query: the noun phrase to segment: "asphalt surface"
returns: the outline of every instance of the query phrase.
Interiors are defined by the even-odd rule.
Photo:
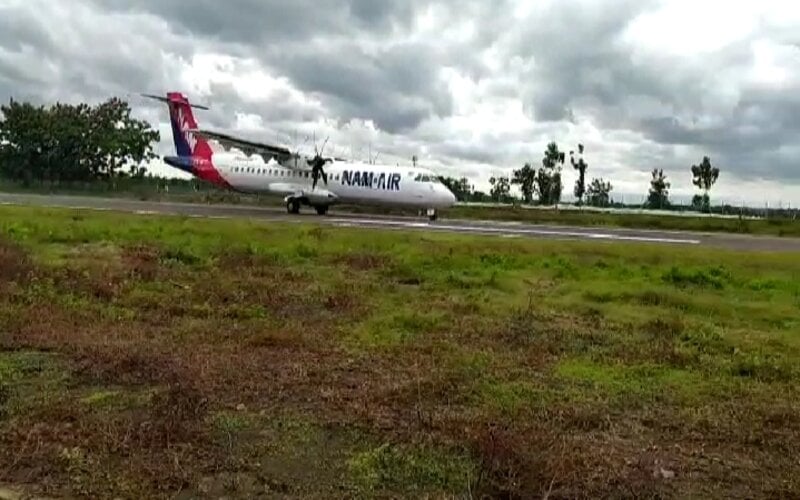
[[[562,226],[493,221],[441,219],[433,223],[424,218],[338,213],[333,208],[327,216],[318,216],[310,208],[299,215],[288,215],[283,208],[233,205],[184,203],[76,196],[22,194],[0,193],[0,205],[24,205],[128,212],[139,214],[163,214],[210,218],[244,218],[281,222],[294,221],[309,222],[346,227],[436,231],[492,235],[508,238],[543,238],[569,240],[588,240],[624,243],[647,243],[686,247],[707,246],[738,250],[789,252],[800,251],[800,238],[740,235],[724,233],[703,233],[597,227]]]

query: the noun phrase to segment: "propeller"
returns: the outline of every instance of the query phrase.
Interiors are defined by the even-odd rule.
[[[315,146],[315,155],[311,160],[307,160],[307,164],[312,167],[313,188],[315,188],[320,175],[327,186],[327,175],[324,170],[325,163],[334,161],[330,158],[324,158],[322,155],[330,137],[326,137],[321,149],[318,149],[314,138]]]

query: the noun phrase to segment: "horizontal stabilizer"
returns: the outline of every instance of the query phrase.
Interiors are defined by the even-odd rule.
[[[173,102],[169,98],[162,96],[155,95],[142,93],[141,96],[147,98],[157,100],[161,102],[168,103]],[[208,107],[200,105],[188,103],[190,107],[202,110],[211,110]]]

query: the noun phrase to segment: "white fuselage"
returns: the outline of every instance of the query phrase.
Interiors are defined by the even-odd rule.
[[[451,207],[456,201],[455,197],[446,186],[441,183],[435,174],[424,168],[368,164],[360,162],[334,161],[325,165],[324,170],[327,177],[327,184],[320,176],[314,189],[310,166],[306,169],[287,168],[272,160],[265,163],[261,156],[230,153],[214,154],[214,166],[233,189],[244,192],[288,196],[303,196],[318,204],[361,204],[412,207],[423,209]]]

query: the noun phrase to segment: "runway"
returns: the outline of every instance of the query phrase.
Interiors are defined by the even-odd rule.
[[[514,222],[450,219],[442,219],[433,223],[424,218],[355,214],[332,211],[326,216],[319,216],[312,212],[298,215],[288,215],[282,207],[262,207],[235,205],[184,203],[78,196],[20,194],[0,193],[0,205],[20,205],[128,212],[138,214],[159,214],[209,218],[245,218],[279,222],[295,221],[347,227],[454,232],[459,233],[491,235],[507,238],[537,238],[604,241],[623,243],[646,243],[688,247],[707,246],[738,250],[789,252],[800,251],[800,238],[740,235],[721,233],[701,233],[632,229],[543,225]]]

